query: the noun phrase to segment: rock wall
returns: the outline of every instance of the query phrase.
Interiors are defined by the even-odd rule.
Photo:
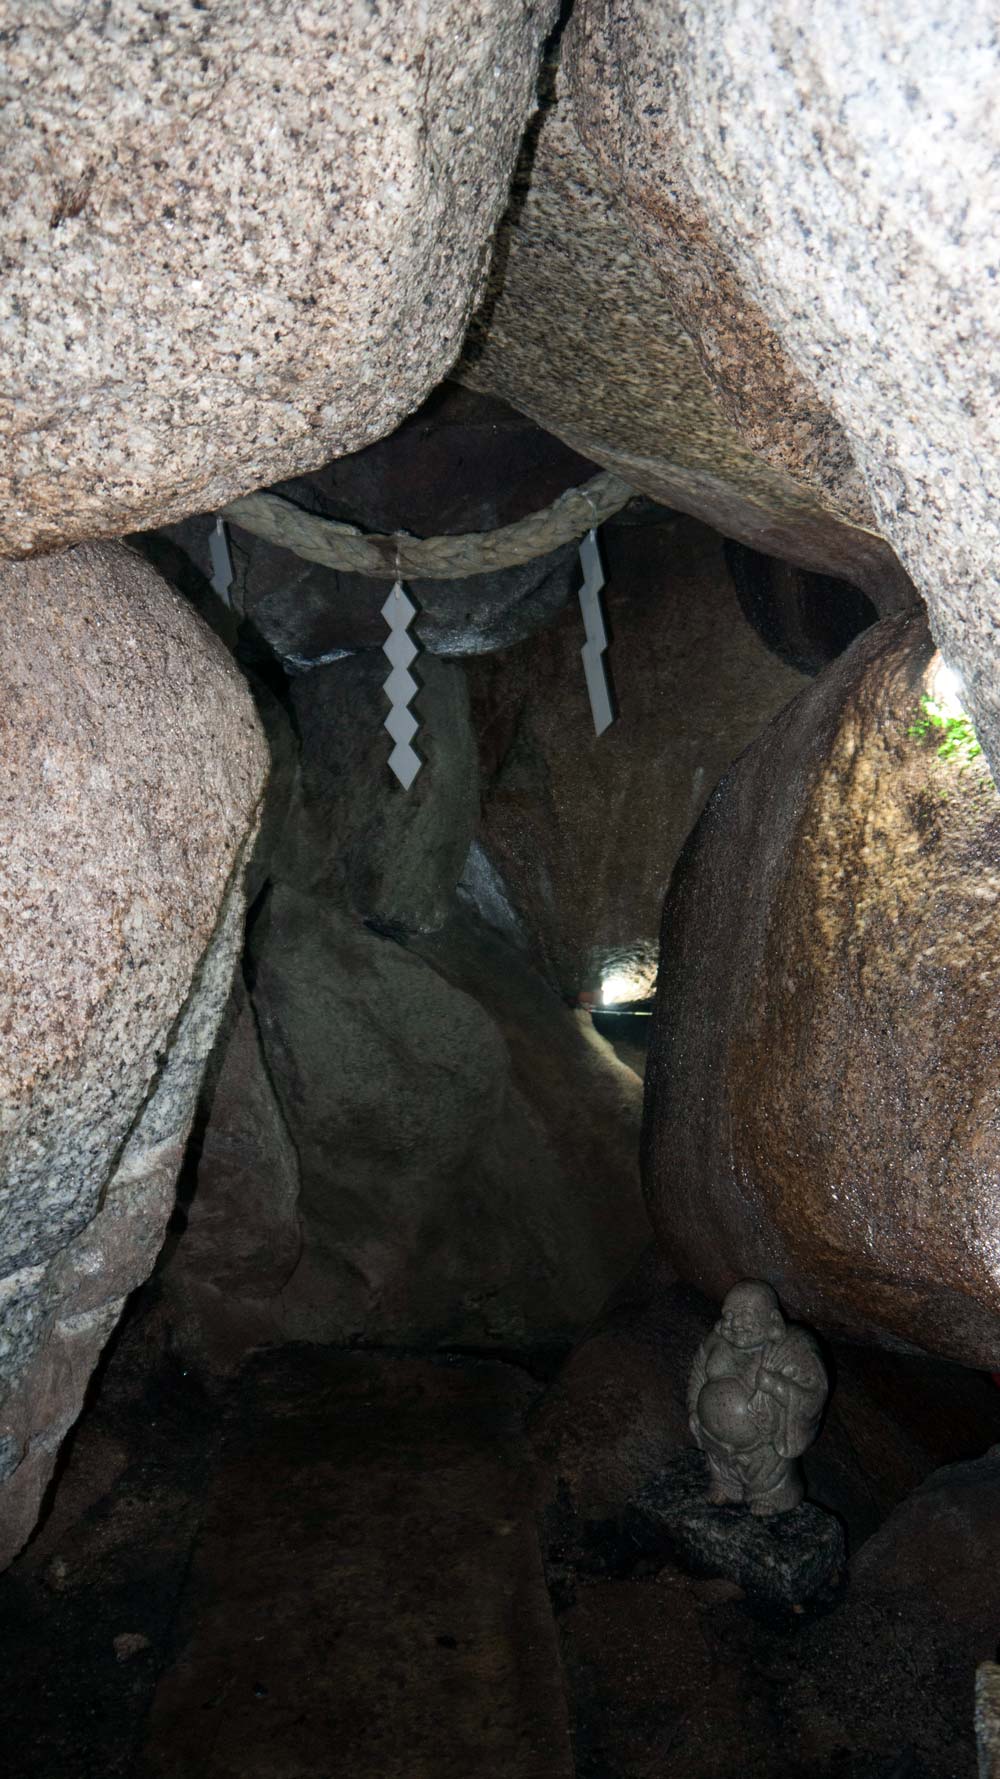
[[[0,902],[0,1168],[0,1562],[27,1537],[63,1435],[79,1410],[87,1379],[128,1292],[149,1272],[161,1242],[204,1063],[212,1043],[242,939],[242,866],[259,817],[267,755],[246,689],[224,650],[154,572],[122,546],[86,546],[53,559],[6,567],[0,572],[3,694],[0,717],[5,786],[2,808],[4,874]]]
[[[852,518],[825,489],[814,489],[801,472],[758,454],[756,435],[745,436],[703,357],[698,328],[680,304],[660,259],[643,251],[624,171],[582,141],[568,81],[553,74],[545,108],[522,153],[510,206],[500,228],[487,293],[471,327],[457,374],[469,385],[500,395],[593,460],[611,468],[643,492],[763,551],[813,569],[840,575],[863,587],[883,614],[913,604],[915,592],[862,505]],[[579,85],[593,77],[581,51]],[[571,46],[578,34],[573,23],[565,39]]]
[[[659,989],[647,1078],[643,1181],[664,1251],[683,1276],[719,1299],[740,1276],[767,1277],[795,1316],[853,1338],[911,1347],[989,1369],[1000,1364],[1000,1219],[996,1117],[1000,1039],[991,965],[1000,944],[1000,802],[982,760],[938,757],[935,742],[911,733],[939,661],[922,618],[896,618],[874,626],[777,718],[719,786],[681,860],[664,909]]]
[[[211,510],[233,497],[385,435],[440,380],[457,355],[533,96],[540,46],[556,15],[555,0],[511,8],[500,0],[345,7],[334,0],[292,9],[279,0],[153,10],[141,0],[118,0],[110,18],[27,0],[8,9],[0,90],[7,107],[0,184],[11,252],[5,274],[0,552],[19,555]]]
[[[238,1352],[273,1333],[272,1301],[287,1283],[299,1261],[303,1240],[299,1206],[300,1177],[298,1154],[275,1092],[261,1045],[257,1013],[238,975],[204,1077],[196,1134],[198,1188],[190,1197],[190,1181],[182,1191],[185,1226],[179,1242],[180,1264],[164,1250],[174,1309],[186,1328],[225,1328],[224,1349]],[[178,1274],[183,1276],[182,1289],[176,1289]]]
[[[418,744],[425,765],[407,792],[387,772],[384,721],[388,705],[382,689],[389,666],[380,650],[296,678],[290,685],[290,709],[300,746],[299,789],[271,868],[276,879],[386,926],[407,932],[434,931],[446,920],[477,827],[479,815],[479,770],[463,667],[425,654],[413,666],[421,687],[411,705],[421,725]]]
[[[575,604],[537,638],[468,665],[483,784],[479,840],[543,966],[567,998],[595,989],[618,954],[655,957],[662,904],[674,862],[723,771],[807,681],[768,651],[742,615],[719,535],[679,514],[640,524],[612,520],[600,533],[607,579],[604,600],[612,642],[606,657],[620,711],[617,723],[596,738],[580,660],[583,624]]]
[[[388,774],[383,658],[367,650],[293,677],[265,705],[280,813],[269,803],[253,875],[261,895],[245,972],[211,1066],[192,1171],[188,1229],[163,1276],[166,1303],[183,1343],[225,1366],[256,1341],[291,1338],[505,1345],[569,1335],[584,1325],[640,1247],[645,1227],[635,1183],[640,1084],[569,1004],[599,984],[608,957],[655,953],[659,906],[676,857],[721,772],[807,682],[766,648],[742,615],[720,538],[682,515],[643,514],[610,523],[603,532],[620,723],[595,742],[579,655],[582,629],[574,611],[518,647],[463,662],[418,657],[421,772],[407,793]]]
[[[507,1346],[568,1337],[585,1324],[649,1234],[637,1178],[641,1081],[594,1033],[588,1015],[570,1011],[525,952],[491,930],[457,892],[478,822],[478,764],[463,665],[420,658],[423,768],[408,793],[388,773],[380,659],[364,652],[292,679],[287,692],[297,754],[283,825],[270,854],[254,860],[266,884],[253,925],[246,967],[210,1067],[192,1170],[188,1225],[162,1274],[164,1310],[183,1349],[217,1368],[228,1368],[254,1343],[289,1339]]]
[[[464,924],[414,948],[385,938],[283,887],[276,890],[257,970],[255,994],[268,1069],[299,1156],[304,1249],[296,1276],[283,1291],[283,1313],[288,1333],[300,1337],[513,1345],[570,1334],[589,1319],[614,1275],[633,1258],[644,1224],[636,1183],[635,1155],[641,1094],[637,1078],[593,1043],[547,987],[497,941]],[[573,1138],[582,1123],[588,1140]]]
[[[633,240],[659,277],[741,435],[757,454],[890,542],[928,604],[936,639],[966,683],[969,705],[993,765],[1000,769],[1000,690],[992,609],[996,603],[994,495],[1000,439],[993,371],[997,353],[996,271],[997,42],[990,9],[977,4],[943,20],[912,0],[824,0],[806,16],[776,0],[665,8],[653,0],[587,0],[575,9],[563,52],[576,127],[627,217]]]
[[[255,937],[255,980],[220,1039],[185,1231],[161,1275],[164,1312],[180,1349],[213,1369],[229,1369],[255,1344],[293,1339],[382,1344],[517,1346],[569,1338],[584,1326],[648,1235],[636,1171],[642,1084],[593,1033],[588,1015],[571,1013],[524,958],[467,914],[455,913],[440,933],[404,941],[373,932],[338,909],[281,885]]]

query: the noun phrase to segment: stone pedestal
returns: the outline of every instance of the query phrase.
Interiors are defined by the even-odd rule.
[[[658,1538],[684,1566],[735,1582],[751,1596],[786,1606],[798,1605],[833,1587],[846,1563],[845,1539],[838,1519],[808,1502],[786,1513],[757,1518],[744,1506],[713,1506],[707,1499],[707,1464],[702,1453],[692,1449],[671,1460],[657,1476],[645,1484],[631,1507],[643,1545]]]

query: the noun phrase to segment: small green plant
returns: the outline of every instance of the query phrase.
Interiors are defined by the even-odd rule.
[[[944,708],[925,692],[921,699],[923,714],[906,732],[918,740],[938,739],[936,752],[939,759],[956,761],[963,772],[981,755],[982,751],[970,719],[963,713],[949,715]]]

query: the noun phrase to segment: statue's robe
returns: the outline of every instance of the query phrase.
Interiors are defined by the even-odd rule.
[[[789,1478],[791,1464],[808,1448],[815,1436],[827,1394],[827,1381],[817,1345],[808,1330],[788,1325],[779,1338],[750,1353],[736,1348],[717,1330],[713,1330],[698,1350],[689,1383],[688,1405],[697,1438],[715,1473],[734,1493],[752,1499],[779,1489]],[[719,1377],[737,1377],[753,1392],[762,1371],[773,1374],[773,1393],[759,1393],[761,1437],[753,1447],[736,1451],[709,1434],[698,1422],[697,1403],[703,1384]]]

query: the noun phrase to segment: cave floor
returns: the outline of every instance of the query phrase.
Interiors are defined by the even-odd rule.
[[[524,1433],[524,1417],[543,1387],[525,1366],[493,1359],[288,1347],[255,1354],[227,1390],[213,1392],[145,1337],[140,1317],[117,1343],[67,1453],[40,1533],[0,1583],[0,1636],[6,1684],[0,1693],[0,1741],[20,1779],[474,1779],[972,1779],[976,1769],[968,1675],[943,1624],[899,1623],[892,1613],[831,1600],[797,1615],[757,1609],[735,1587],[623,1553],[612,1529],[563,1519]]]
[[[573,1767],[562,1675],[537,1534],[537,1474],[523,1430],[523,1412],[539,1388],[524,1370],[497,1361],[381,1355],[315,1347],[286,1347],[253,1356],[223,1401],[209,1399],[191,1375],[167,1362],[137,1396],[141,1352],[118,1352],[70,1451],[47,1523],[0,1585],[0,1638],[7,1682],[0,1700],[0,1746],[18,1750],[18,1779],[356,1779],[571,1779]]]
[[[509,1366],[288,1348],[257,1357],[243,1374],[233,1403],[178,1621],[178,1650],[154,1695],[140,1771],[157,1777],[311,1775],[316,1779],[401,1779],[412,1774],[464,1779],[473,1773],[521,1779],[570,1779],[572,1764],[557,1645],[537,1539],[534,1472],[521,1426],[526,1393],[523,1377]]]

